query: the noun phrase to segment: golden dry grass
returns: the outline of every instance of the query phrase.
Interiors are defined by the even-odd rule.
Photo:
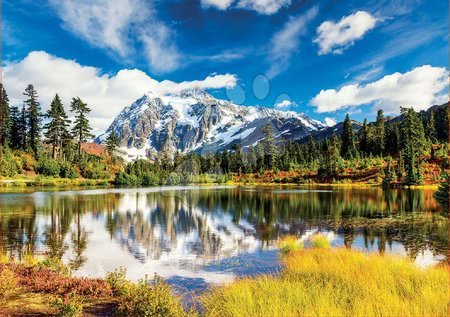
[[[320,248],[291,252],[284,260],[287,268],[278,276],[261,276],[253,279],[248,278],[237,281],[229,285],[217,288],[202,298],[206,316],[408,316],[448,316],[449,290],[448,291],[449,275],[447,268],[437,267],[422,269],[407,259],[352,251],[345,249],[329,249]]]

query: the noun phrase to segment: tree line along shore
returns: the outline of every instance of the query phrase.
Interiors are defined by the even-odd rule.
[[[400,108],[401,115],[395,118],[386,117],[380,109],[374,122],[365,121],[359,126],[346,115],[341,134],[334,134],[322,140],[315,140],[311,135],[305,139],[280,143],[275,140],[273,127],[269,124],[262,128],[262,140],[255,145],[244,149],[236,142],[230,150],[204,154],[176,152],[172,154],[163,151],[151,160],[143,159],[127,163],[118,154],[119,138],[113,130],[108,136],[104,146],[87,142],[93,138],[89,117],[90,107],[79,97],[72,98],[70,105],[72,123],[59,96],[55,95],[46,113],[42,113],[37,91],[31,83],[25,88],[22,108],[11,105],[5,88],[1,87],[0,175],[2,187],[19,186],[105,186],[110,185],[145,186],[214,183],[255,184],[306,184],[381,185],[386,188],[436,184],[448,191],[449,147],[449,118],[450,108],[447,104],[419,113],[410,108]]]

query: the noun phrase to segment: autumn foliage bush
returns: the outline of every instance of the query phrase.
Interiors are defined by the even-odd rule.
[[[6,264],[0,264],[0,273],[6,270],[14,272],[19,284],[32,291],[50,293],[54,295],[64,295],[74,291],[81,296],[92,297],[103,297],[111,295],[111,288],[104,280],[87,278],[76,278],[63,275],[49,268],[36,266],[30,267],[26,267],[22,265],[13,263]]]

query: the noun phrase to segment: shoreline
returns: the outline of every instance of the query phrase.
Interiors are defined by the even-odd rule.
[[[193,317],[208,316],[231,316],[252,315],[251,307],[257,302],[262,305],[256,315],[260,316],[264,313],[273,309],[279,313],[292,315],[301,307],[303,314],[313,308],[310,303],[328,303],[335,300],[334,314],[343,315],[354,315],[359,309],[359,300],[346,292],[340,291],[350,287],[358,289],[360,294],[372,294],[368,291],[381,288],[380,294],[393,292],[394,300],[386,302],[382,297],[369,295],[365,300],[373,312],[383,310],[387,315],[410,309],[410,315],[423,315],[423,309],[434,316],[446,316],[448,268],[446,262],[422,269],[405,257],[393,255],[383,255],[342,248],[331,248],[325,237],[320,235],[316,235],[311,238],[312,245],[306,249],[295,237],[287,236],[279,241],[280,258],[285,264],[283,271],[278,274],[267,274],[239,279],[233,282],[212,288],[210,292],[203,292],[196,297],[192,306],[183,304],[182,296],[174,291],[173,287],[156,275],[151,279],[145,278],[135,283],[126,278],[126,270],[121,268],[107,274],[106,278],[74,277],[69,267],[57,258],[44,258],[40,259],[30,256],[20,262],[4,257],[0,258],[0,314],[11,316],[20,316],[24,313],[32,315],[62,315],[67,309],[79,311],[77,316],[85,315],[90,316],[136,316],[144,311],[159,311],[158,316],[189,316]],[[408,294],[412,286],[424,291],[413,297]],[[315,278],[316,284],[305,283],[304,274]],[[362,274],[366,277],[360,280],[353,278]],[[399,284],[389,283],[393,279],[399,279]],[[288,303],[281,300],[286,296],[290,297]],[[400,304],[404,305],[402,310],[397,310]],[[299,290],[304,296],[298,296]],[[328,308],[328,304],[319,310]]]
[[[127,188],[127,186],[118,186],[113,184],[111,179],[74,179],[41,177],[37,176],[32,178],[7,178],[0,179],[0,191],[3,189],[49,188],[47,189],[56,188]],[[246,186],[259,186],[294,187],[322,187],[345,188],[383,188],[381,183],[346,182],[340,183],[317,183],[313,182],[307,183],[299,183],[259,182],[240,182],[232,180],[224,183],[191,183],[178,186],[204,186],[223,185]],[[391,189],[428,189],[437,190],[439,183],[431,183],[433,184],[409,185],[399,185]],[[157,186],[132,186],[128,188],[160,187],[165,185]]]

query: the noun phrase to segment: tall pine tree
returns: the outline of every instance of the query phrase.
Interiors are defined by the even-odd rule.
[[[348,114],[347,113],[343,126],[343,131],[341,137],[342,143],[341,154],[344,159],[351,159],[356,158],[358,153],[357,152],[355,144],[353,126]]]
[[[10,116],[10,110],[9,99],[5,89],[4,90],[4,86],[0,83],[0,97],[1,101],[0,112],[0,144],[1,146],[5,145],[9,145],[10,136],[11,130],[11,125],[12,127]]]
[[[434,111],[431,111],[430,116],[427,121],[426,126],[426,133],[427,137],[430,141],[430,142],[434,144],[437,143],[437,140],[436,123]]]
[[[359,149],[361,153],[361,155],[367,154],[368,147],[367,144],[367,132],[368,134],[367,120],[368,119],[364,118],[363,125],[359,133]]]
[[[106,141],[106,150],[112,157],[116,149],[119,144],[119,140],[114,129],[112,129],[112,130],[108,137]],[[175,159],[174,162],[175,164]]]
[[[40,146],[41,114],[40,105],[37,99],[37,93],[32,84],[29,84],[25,90],[24,95],[27,98],[24,102],[26,106],[28,144],[32,150],[36,156]]]
[[[75,118],[74,125],[72,129],[73,135],[76,139],[78,147],[78,156],[81,157],[81,144],[87,141],[94,136],[89,132],[93,129],[90,126],[89,121],[85,115],[92,110],[78,97],[72,99],[71,106],[71,111],[75,113]]]
[[[57,93],[53,100],[47,113],[47,117],[51,120],[43,127],[46,129],[45,135],[46,139],[46,143],[51,144],[52,148],[52,155],[54,159],[62,155],[62,148],[64,143],[66,143],[66,140],[70,138],[69,127],[70,121],[67,116],[64,109],[63,105]]]
[[[274,129],[270,123],[268,123],[262,128],[262,132],[264,133],[264,162],[266,169],[271,170],[275,168],[276,167],[277,159],[277,150],[274,133]]]
[[[385,126],[384,128],[385,120],[384,115],[382,109],[378,110],[376,119],[375,124],[375,154],[378,155],[382,155],[384,151],[385,139]]]

